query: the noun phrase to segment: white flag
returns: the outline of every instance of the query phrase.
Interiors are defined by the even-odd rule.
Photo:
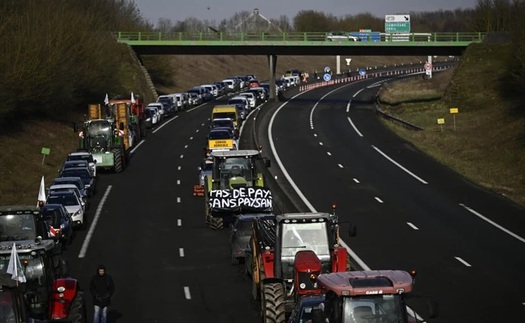
[[[16,245],[14,242],[12,247],[11,254],[6,273],[11,274],[11,278],[18,281],[22,283],[26,283],[26,278],[16,249]]]
[[[131,94],[131,103],[134,104],[135,103],[135,99],[132,91]]]
[[[47,199],[46,198],[45,191],[45,187],[44,176],[42,176],[39,190],[37,202],[37,206],[39,206],[40,202],[45,203]]]
[[[104,104],[107,105],[109,104],[109,101],[108,94],[106,93],[104,101]]]

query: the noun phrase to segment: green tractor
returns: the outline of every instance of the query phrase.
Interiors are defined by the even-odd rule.
[[[257,161],[263,159],[265,167],[269,167],[271,162],[267,159],[262,157],[260,151],[256,150],[227,150],[223,151],[213,151],[210,156],[213,160],[213,167],[210,175],[207,175],[204,180],[205,192],[205,210],[206,222],[212,229],[221,229],[226,225],[233,222],[238,214],[245,213],[253,213],[270,212],[273,210],[272,205],[272,198],[271,191],[265,185],[263,174]]]
[[[79,150],[85,150],[90,152],[95,160],[97,169],[107,169],[119,173],[124,169],[128,161],[128,153],[134,141],[129,126],[129,120],[126,104],[117,104],[102,115],[102,107],[98,104],[93,104],[89,106],[89,120],[84,122],[83,129],[80,135]]]

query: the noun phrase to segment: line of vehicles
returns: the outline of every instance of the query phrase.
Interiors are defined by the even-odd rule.
[[[347,235],[354,236],[357,229],[350,223],[340,222],[334,207],[331,213],[317,212],[274,214],[273,198],[264,176],[264,169],[271,166],[270,160],[264,157],[261,149],[242,149],[238,147],[207,145],[207,153],[200,168],[199,184],[194,186],[194,196],[203,196],[205,206],[205,223],[212,229],[217,230],[230,227],[230,255],[232,265],[242,265],[251,282],[251,298],[260,303],[260,313],[263,322],[350,322],[417,322],[419,318],[408,311],[406,303],[413,289],[415,273],[399,270],[375,270],[361,271],[352,269],[346,248],[341,245],[340,228],[348,225]],[[212,132],[216,118],[229,119],[230,127],[238,127],[241,122],[231,108],[230,115],[220,114],[228,105],[214,106],[210,120]]]

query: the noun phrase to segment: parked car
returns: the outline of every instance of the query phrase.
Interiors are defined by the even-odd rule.
[[[196,93],[202,101],[202,102],[206,102],[206,101],[204,97],[206,92],[204,88],[197,86],[185,91],[188,93]]]
[[[252,92],[248,92],[242,92],[237,95],[239,96],[243,96],[247,98],[249,104],[250,110],[255,108],[256,107],[257,99],[254,93]]]
[[[165,106],[171,106],[176,112],[176,104],[175,100],[172,96],[168,95],[160,95],[159,97],[158,95],[157,101],[158,103],[162,103],[164,107]]]
[[[68,177],[62,176],[64,177],[58,177],[53,180],[50,187],[56,185],[63,185],[72,184],[76,186],[79,190],[85,201],[88,197],[88,192],[85,187],[84,183],[80,177]]]
[[[76,185],[72,184],[58,184],[56,185],[51,185],[47,191],[48,195],[55,191],[67,190],[71,190],[75,192],[75,194],[83,201],[86,206],[87,210],[87,206],[88,200],[80,191]]]
[[[41,214],[43,218],[48,224],[52,229],[50,227],[50,237],[55,237],[61,240],[66,245],[70,243],[73,232],[73,221],[70,215],[65,207],[61,204],[53,204],[47,203],[42,207]],[[58,237],[55,236],[58,234]]]
[[[91,153],[87,151],[79,151],[75,152],[69,153],[67,157],[66,156],[66,161],[82,160],[86,160],[88,163],[94,176],[96,176],[96,161]]]
[[[249,246],[249,242],[252,234],[252,223],[254,219],[258,218],[271,220],[275,219],[275,215],[272,213],[251,213],[249,214],[240,214],[230,226],[230,239],[231,261],[232,265],[236,265],[245,260],[245,249]]]
[[[152,109],[156,112],[157,118],[157,123],[160,123],[163,119],[164,118],[163,114],[164,112],[163,107],[164,107],[162,103],[149,103],[146,107],[146,109]]]
[[[226,90],[226,92],[231,93],[229,92],[234,92],[236,89],[236,81],[233,79],[225,79],[221,81],[225,84]]]
[[[95,176],[95,173],[94,173],[92,168],[90,168],[89,163],[85,160],[79,160],[67,161],[68,160],[64,161],[59,172],[59,176],[65,169],[79,167],[88,169],[92,176]]]
[[[75,193],[71,191],[67,191],[56,191],[51,194],[47,197],[46,203],[51,204],[60,204],[64,206],[70,215],[75,227],[82,227],[85,223],[85,209],[83,204],[81,200],[79,200]]]
[[[145,111],[146,127],[151,128],[158,124],[159,122],[158,116],[157,112],[155,108],[148,108],[146,107]]]
[[[91,197],[92,196],[96,193],[96,177],[93,177],[89,171],[87,169],[83,168],[68,168],[63,171],[60,177],[80,177],[81,179],[84,184],[85,189],[87,192],[87,196]]]
[[[204,88],[212,94],[213,98],[215,98],[219,96],[218,87],[214,84],[205,84],[200,86]]]
[[[202,104],[202,98],[196,93],[188,93],[189,97],[189,101],[192,106],[196,106]]]
[[[208,157],[203,160],[201,164],[198,168],[199,172],[199,185],[204,186],[205,184],[205,177],[210,175],[212,174],[213,166],[213,159],[212,157]]]

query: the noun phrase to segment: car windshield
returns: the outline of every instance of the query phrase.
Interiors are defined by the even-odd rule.
[[[220,119],[224,118],[228,118],[234,120],[236,117],[235,112],[217,112],[213,114],[213,119],[217,119],[220,118]]]
[[[87,169],[81,169],[67,168],[69,169],[65,169],[62,174],[63,177],[79,177],[84,181],[85,179],[89,179],[92,177]]]
[[[53,194],[48,197],[46,202],[48,203],[57,204],[61,204],[65,206],[78,206],[79,202],[76,196],[75,196],[73,192],[72,194]]]
[[[209,132],[209,140],[228,139],[232,139],[232,135],[229,131],[225,130],[214,130]]]
[[[81,187],[80,185],[81,185],[78,181],[70,180],[61,180],[61,178],[58,178],[54,180],[51,186],[56,185],[68,184],[72,184],[76,186],[80,191]]]
[[[307,223],[283,223],[282,228],[282,249],[283,247],[282,256],[285,257],[294,257],[297,252],[301,250],[313,250],[318,256],[329,255],[328,237],[327,232],[326,222],[309,222]]]
[[[35,220],[33,214],[18,214],[14,215],[9,214],[0,216],[0,241],[14,241],[29,240],[33,240],[37,237]]]
[[[67,159],[69,161],[79,161],[84,160],[88,162],[88,163],[92,163],[93,161],[92,155],[84,154],[86,155],[69,155]]]
[[[364,296],[345,297],[343,300],[343,316],[342,323],[367,322],[405,322],[401,295],[368,295]]]

